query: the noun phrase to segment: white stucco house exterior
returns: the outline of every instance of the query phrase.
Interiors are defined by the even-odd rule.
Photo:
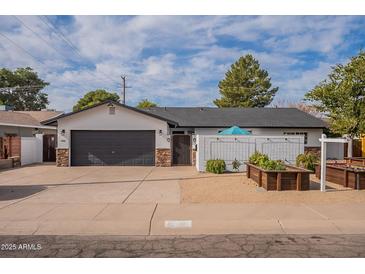
[[[251,131],[252,135],[303,135],[305,150],[320,150],[319,139],[326,125],[323,121],[297,109],[291,108],[216,108],[194,107],[189,108],[181,107],[155,107],[142,110],[115,102],[107,101],[79,111],[67,113],[44,122],[45,125],[57,126],[57,166],[99,165],[153,165],[160,166],[183,165],[195,165],[195,153],[198,148],[195,143],[195,135],[214,135],[226,128],[236,125],[247,130]]]

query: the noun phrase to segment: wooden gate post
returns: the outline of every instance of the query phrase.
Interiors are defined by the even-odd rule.
[[[296,181],[297,186],[296,184],[297,191],[300,191],[301,189],[301,185],[302,175],[299,171],[297,174]]]
[[[282,175],[281,172],[278,172],[277,175],[277,191],[281,191],[281,179]]]

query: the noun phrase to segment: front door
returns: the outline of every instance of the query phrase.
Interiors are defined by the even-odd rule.
[[[46,134],[48,135],[43,135],[43,161],[46,162],[52,162],[56,161],[56,149],[55,151],[56,145],[56,135],[54,134]]]
[[[191,165],[191,136],[189,135],[173,135],[173,164],[176,165]]]

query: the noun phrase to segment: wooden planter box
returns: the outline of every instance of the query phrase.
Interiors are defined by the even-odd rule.
[[[341,165],[333,165],[327,164],[326,169],[326,180],[333,183],[354,189],[365,189],[365,170],[357,170],[351,167],[347,167],[345,164]],[[316,165],[315,171],[316,177],[320,179],[320,165]]]
[[[9,158],[10,159],[0,159],[0,170],[3,169],[9,169],[14,167],[14,164],[13,159]]]
[[[247,177],[255,181],[259,186],[264,188],[269,191],[296,190],[301,191],[305,190],[309,190],[310,181],[309,176],[312,172],[312,171],[288,165],[286,165],[287,169],[288,170],[278,171],[265,170],[259,167],[246,162],[247,170]]]
[[[365,166],[365,157],[345,157],[347,163],[350,164],[362,165]]]

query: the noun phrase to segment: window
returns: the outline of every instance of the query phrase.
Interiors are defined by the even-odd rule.
[[[308,138],[308,133],[306,132],[285,132],[282,134],[287,135],[303,135],[304,137],[304,144],[307,144]]]
[[[173,134],[185,134],[185,131],[173,131]]]

